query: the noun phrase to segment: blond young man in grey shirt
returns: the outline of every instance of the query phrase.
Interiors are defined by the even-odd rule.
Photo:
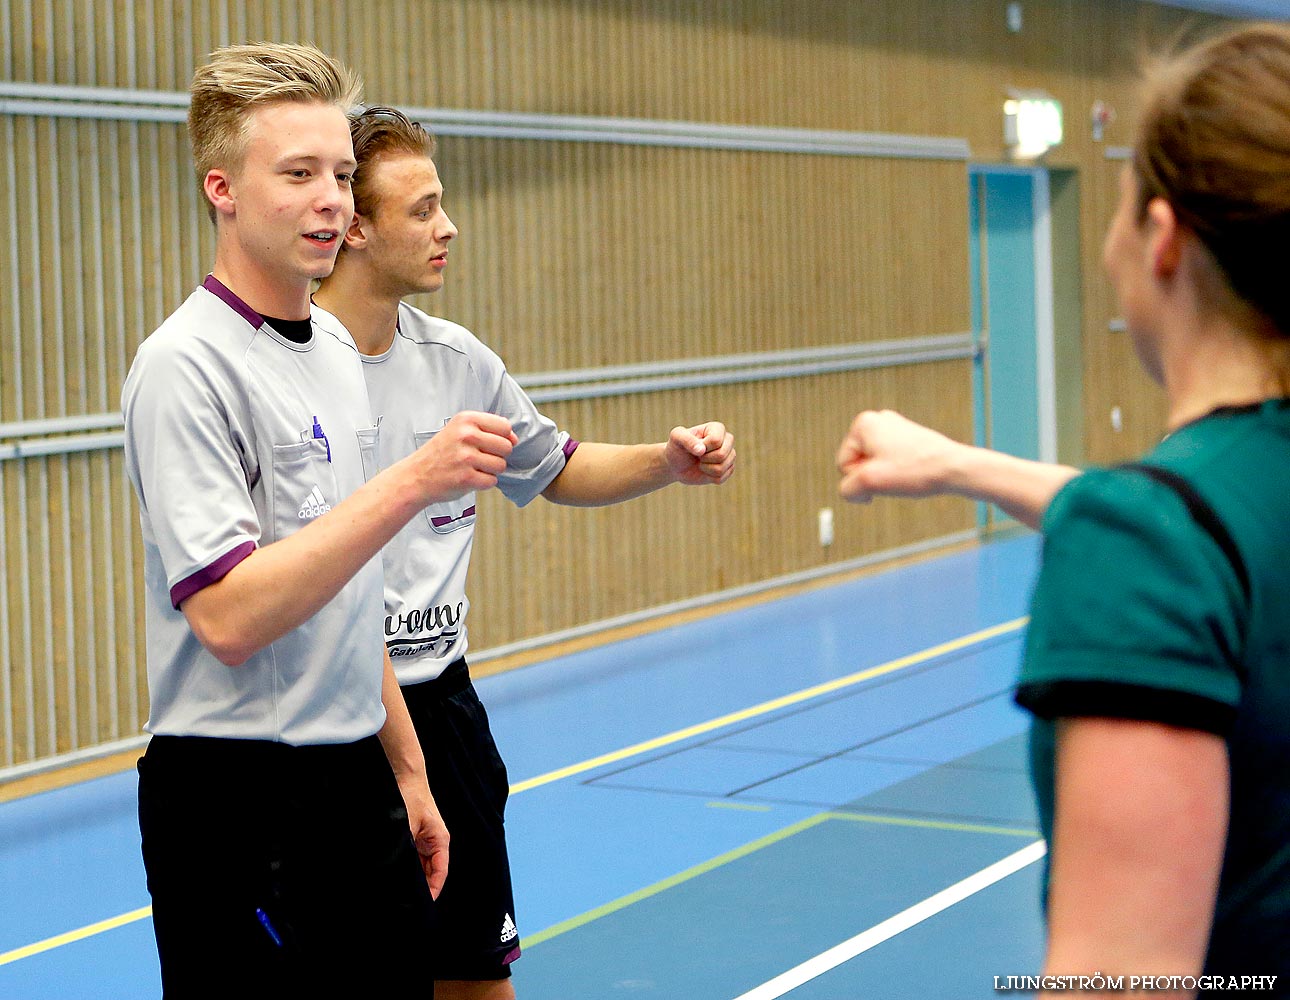
[[[219,49],[194,77],[188,124],[198,176],[217,233],[214,272],[142,346],[123,387],[127,470],[139,500],[145,559],[151,742],[140,764],[140,825],[165,997],[368,996],[412,984],[408,947],[432,934],[433,902],[447,870],[448,835],[426,782],[425,762],[381,642],[380,547],[427,504],[494,485],[513,443],[508,421],[490,414],[458,414],[431,444],[375,475],[376,439],[357,352],[345,332],[318,330],[309,303],[310,282],[329,273],[354,209],[349,183],[355,166],[346,113],[360,95],[356,76],[308,46],[260,44]]]

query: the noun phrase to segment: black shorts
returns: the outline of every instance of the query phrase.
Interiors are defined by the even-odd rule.
[[[435,979],[492,980],[509,977],[511,964],[520,954],[503,814],[509,791],[507,772],[496,747],[483,706],[471,682],[465,659],[458,659],[436,679],[401,688],[425,754],[430,787],[451,836],[447,880],[436,904],[438,927],[429,966]]]
[[[432,900],[408,828],[406,812],[391,769],[376,736],[350,744],[297,747],[266,741],[156,736],[139,762],[139,811],[143,853],[166,1000],[205,998],[366,997],[415,987],[418,996],[430,996],[421,956],[431,945],[435,925]]]

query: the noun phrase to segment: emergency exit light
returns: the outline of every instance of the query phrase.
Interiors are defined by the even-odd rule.
[[[1051,148],[1061,144],[1063,136],[1062,113],[1061,103],[1047,94],[1031,92],[1016,92],[1004,102],[1004,131],[1005,145],[1013,156],[1020,159],[1034,159],[1042,156]]]

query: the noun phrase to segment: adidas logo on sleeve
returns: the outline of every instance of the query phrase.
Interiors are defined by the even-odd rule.
[[[298,513],[298,518],[302,520],[311,520],[331,510],[331,505],[326,502],[318,486],[314,486],[301,504]]]
[[[500,939],[501,943],[506,943],[514,939],[517,935],[517,929],[509,913],[508,912],[505,916],[501,931]]]

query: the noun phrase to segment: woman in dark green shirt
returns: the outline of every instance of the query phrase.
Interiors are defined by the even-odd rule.
[[[1139,359],[1167,394],[1169,436],[1138,465],[1086,472],[1015,459],[952,442],[891,412],[859,414],[838,454],[842,496],[959,494],[997,502],[1046,535],[1017,701],[1034,713],[1032,768],[1049,855],[1047,974],[1176,977],[1152,982],[1174,996],[1236,990],[1253,975],[1276,996],[1290,992],[1290,612],[1290,309],[1284,250],[1290,243],[1290,25],[1251,25],[1234,30],[1158,64],[1144,84],[1140,125],[1103,255]]]

